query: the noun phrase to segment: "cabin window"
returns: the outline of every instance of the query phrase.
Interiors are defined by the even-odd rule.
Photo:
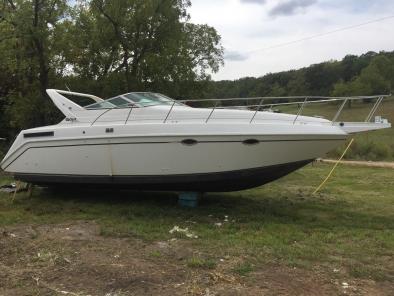
[[[144,93],[140,92],[142,93],[131,93],[124,95],[126,98],[140,105],[145,107],[149,106],[162,105],[171,105],[175,102],[173,100],[161,94],[148,92]],[[180,105],[179,103],[176,104]]]
[[[102,102],[92,104],[84,107],[87,109],[108,109],[119,108],[140,107],[144,107],[162,105],[173,105],[175,101],[166,96],[161,94],[148,92],[137,92],[135,93],[130,93],[112,98]],[[184,105],[177,102],[176,105]]]
[[[116,106],[107,101],[104,101],[102,102],[90,105],[85,107],[87,109],[104,109],[115,108]]]

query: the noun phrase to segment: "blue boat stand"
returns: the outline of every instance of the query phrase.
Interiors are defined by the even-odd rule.
[[[181,206],[186,207],[190,207],[194,208],[198,206],[199,202],[203,195],[203,193],[199,192],[179,192],[178,195],[178,204]]]

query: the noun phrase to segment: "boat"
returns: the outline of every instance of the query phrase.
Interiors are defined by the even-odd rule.
[[[392,125],[385,119],[373,116],[386,96],[340,98],[312,97],[291,97],[292,102],[276,103],[276,98],[252,98],[257,104],[247,105],[248,99],[196,100],[174,100],[164,95],[151,92],[133,92],[110,98],[105,100],[93,95],[54,89],[47,89],[48,95],[65,117],[60,123],[21,131],[0,164],[3,170],[12,174],[18,180],[43,186],[69,186],[92,187],[111,186],[141,190],[216,192],[244,190],[262,185],[280,178],[304,166],[344,143],[354,133],[388,128]],[[367,99],[375,103],[365,122],[344,122],[337,120],[345,106],[350,101]],[[301,115],[306,105],[326,102],[338,106],[338,111],[332,120],[316,116]],[[297,114],[281,113],[274,109],[295,103],[299,108]],[[69,97],[80,97],[93,100],[92,104],[85,106],[76,103]],[[241,106],[232,106],[229,102],[242,102]],[[270,105],[263,103],[271,99]]]

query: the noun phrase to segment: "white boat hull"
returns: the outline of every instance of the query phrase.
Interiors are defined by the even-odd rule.
[[[86,185],[109,184],[123,185],[134,189],[160,190],[232,191],[249,188],[264,184],[281,177],[297,169],[328,152],[345,141],[347,136],[341,133],[336,135],[251,135],[213,136],[129,137],[84,140],[73,139],[57,141],[48,141],[32,142],[21,149],[3,165],[7,171],[14,173],[17,178],[31,183],[51,185],[57,184],[82,183]]]

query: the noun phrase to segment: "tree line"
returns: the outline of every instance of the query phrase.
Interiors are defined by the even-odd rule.
[[[293,70],[276,73],[270,73],[264,76],[258,78],[248,77],[232,81],[216,81],[209,82],[209,87],[207,91],[212,98],[228,98],[249,97],[272,96],[276,97],[285,96],[309,95],[324,96],[345,96],[389,94],[394,87],[394,51],[390,52],[368,52],[359,56],[353,55],[348,55],[339,61],[330,61],[312,65],[298,70]]]

